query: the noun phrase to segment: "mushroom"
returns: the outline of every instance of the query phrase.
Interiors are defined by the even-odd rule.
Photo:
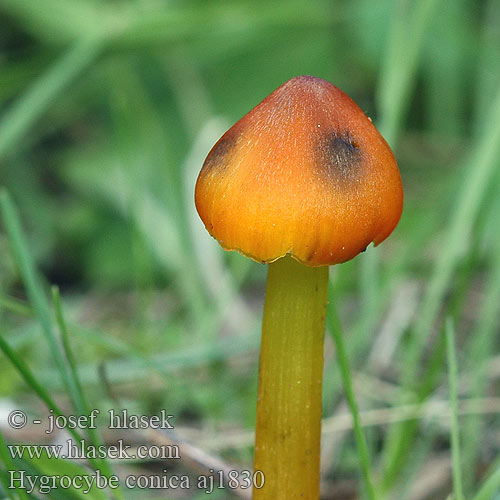
[[[209,233],[227,250],[235,250],[258,262],[269,264],[264,310],[260,358],[254,471],[260,471],[265,479],[263,488],[254,487],[254,499],[318,499],[324,330],[327,298],[328,266],[350,260],[363,251],[372,242],[378,246],[393,230],[401,217],[403,198],[402,184],[397,164],[391,149],[362,110],[342,91],[325,80],[310,76],[299,76],[285,82],[227,131],[208,154],[198,178],[195,191],[196,208]]]

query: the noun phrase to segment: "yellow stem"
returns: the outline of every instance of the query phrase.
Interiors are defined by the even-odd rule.
[[[323,352],[328,276],[328,267],[309,267],[299,263],[287,256],[269,265],[264,312],[260,361],[254,470],[263,472],[265,483],[262,489],[254,489],[253,500],[319,500],[319,474],[322,398]]]

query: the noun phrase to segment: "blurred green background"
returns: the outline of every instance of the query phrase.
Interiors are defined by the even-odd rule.
[[[36,387],[26,379],[27,368],[65,413],[76,413],[79,391],[68,380],[67,351],[61,347],[60,330],[66,325],[78,378],[90,408],[124,407],[135,413],[153,414],[164,408],[175,415],[176,439],[193,444],[207,455],[195,468],[189,460],[168,462],[167,469],[188,474],[213,467],[215,456],[241,471],[251,467],[260,321],[266,268],[233,253],[223,252],[207,234],[193,207],[194,182],[207,152],[225,130],[285,80],[308,73],[329,80],[350,95],[374,121],[397,155],[405,189],[405,208],[399,227],[384,245],[332,270],[328,324],[333,329],[338,314],[349,349],[357,397],[365,423],[378,497],[415,500],[453,498],[499,499],[500,317],[500,0],[209,1],[113,0],[0,0],[0,185],[3,189],[0,225],[0,336],[5,342],[0,359],[0,415],[18,407],[36,416],[47,414]],[[323,499],[350,499],[364,496],[358,461],[331,340],[327,334],[324,390]],[[459,426],[453,425],[450,413],[445,322],[457,344]],[[207,498],[200,491],[139,491],[124,489],[124,498]],[[2,419],[0,428],[7,442],[46,442],[46,435],[11,430]],[[112,465],[119,471],[159,471],[166,464],[154,460]],[[50,284],[60,288],[64,321],[56,318],[59,303],[50,296]],[[78,498],[72,490],[57,493],[53,498]],[[227,499],[249,493],[221,490]],[[0,471],[4,479],[10,463],[3,457]],[[451,447],[450,425],[461,445]],[[28,367],[15,368],[12,359],[21,359]],[[102,440],[115,439],[103,430]]]

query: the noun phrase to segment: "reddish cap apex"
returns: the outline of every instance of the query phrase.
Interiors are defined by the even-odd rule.
[[[399,221],[402,212],[403,192],[397,164],[390,148],[371,122],[357,105],[342,91],[325,80],[309,76],[299,76],[284,83],[227,131],[211,150],[205,161],[196,185],[195,200],[198,212],[210,234],[227,250],[236,250],[259,262],[271,262],[287,254],[310,266],[330,265],[351,259],[373,242],[377,245],[391,233]]]

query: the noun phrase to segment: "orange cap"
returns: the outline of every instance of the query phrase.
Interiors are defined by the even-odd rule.
[[[287,254],[310,266],[330,265],[352,259],[372,242],[377,245],[393,231],[401,216],[403,196],[400,174],[392,151],[366,115],[345,93],[325,80],[309,76],[298,76],[284,83],[227,131],[208,154],[196,183],[195,198],[197,210],[209,233],[227,250],[235,250],[259,262],[271,262]]]

